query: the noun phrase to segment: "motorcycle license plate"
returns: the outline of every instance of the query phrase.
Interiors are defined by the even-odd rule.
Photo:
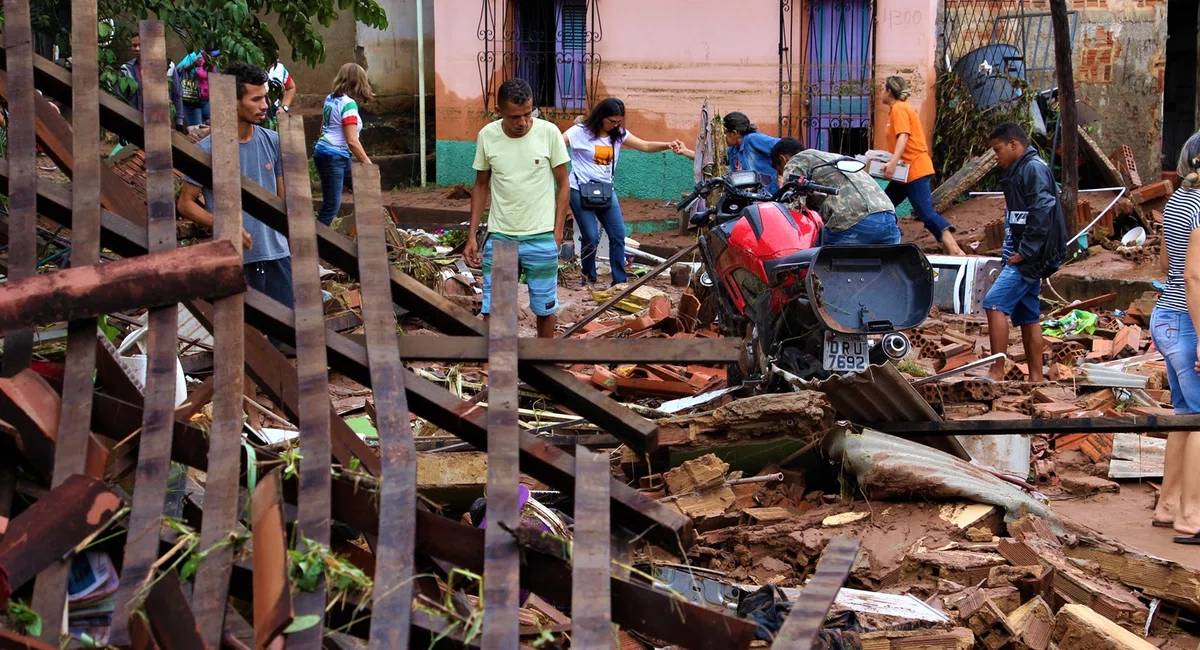
[[[856,334],[845,334],[826,331],[824,335],[824,344],[823,363],[824,369],[833,372],[856,372],[865,371],[868,367],[868,340],[866,335]]]

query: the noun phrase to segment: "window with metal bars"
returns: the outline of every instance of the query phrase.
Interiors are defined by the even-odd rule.
[[[478,34],[485,47],[478,57],[485,101],[492,101],[497,82],[514,76],[526,80],[533,88],[535,105],[551,115],[577,113],[586,110],[594,90],[599,60],[593,45],[602,37],[596,0],[499,0],[505,4],[498,6],[497,0],[484,0]]]

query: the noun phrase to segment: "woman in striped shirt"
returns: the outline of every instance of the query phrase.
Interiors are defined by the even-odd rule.
[[[1166,249],[1160,257],[1167,272],[1167,284],[1152,314],[1150,328],[1155,346],[1164,356],[1175,414],[1200,414],[1200,342],[1197,337],[1200,326],[1200,173],[1200,132],[1184,143],[1177,166],[1182,185],[1169,199],[1163,212],[1163,236]],[[1200,545],[1200,432],[1171,432],[1168,439],[1162,491],[1152,521],[1154,526],[1175,528],[1175,543]]]

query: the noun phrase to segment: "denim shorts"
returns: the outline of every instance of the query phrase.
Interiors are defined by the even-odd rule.
[[[1040,279],[1025,277],[1015,266],[1005,265],[999,276],[984,298],[983,305],[984,310],[996,310],[1010,316],[1014,326],[1018,327],[1040,322]]]
[[[1200,376],[1196,371],[1197,353],[1197,335],[1188,312],[1156,307],[1152,313],[1150,327],[1152,339],[1157,350],[1163,355],[1175,413],[1181,415],[1200,413]]]
[[[491,232],[487,237],[482,252],[483,290],[481,314],[489,314],[491,298],[492,243],[495,238],[518,241],[518,258],[519,272],[525,275],[530,301],[530,308],[535,315],[542,317],[556,313],[558,307],[557,298],[558,280],[559,248],[552,233],[518,237],[511,237]]]

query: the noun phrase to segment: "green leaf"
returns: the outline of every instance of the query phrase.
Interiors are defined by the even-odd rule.
[[[292,622],[283,632],[285,634],[293,634],[301,631],[306,630],[321,624],[323,620],[320,615],[304,615],[295,617]]]
[[[195,574],[198,567],[199,559],[198,555],[192,555],[182,566],[180,570],[180,580],[188,580]]]
[[[116,328],[108,323],[108,319],[106,315],[101,315],[98,319],[98,327],[109,341],[115,344],[120,335],[120,331]]]

